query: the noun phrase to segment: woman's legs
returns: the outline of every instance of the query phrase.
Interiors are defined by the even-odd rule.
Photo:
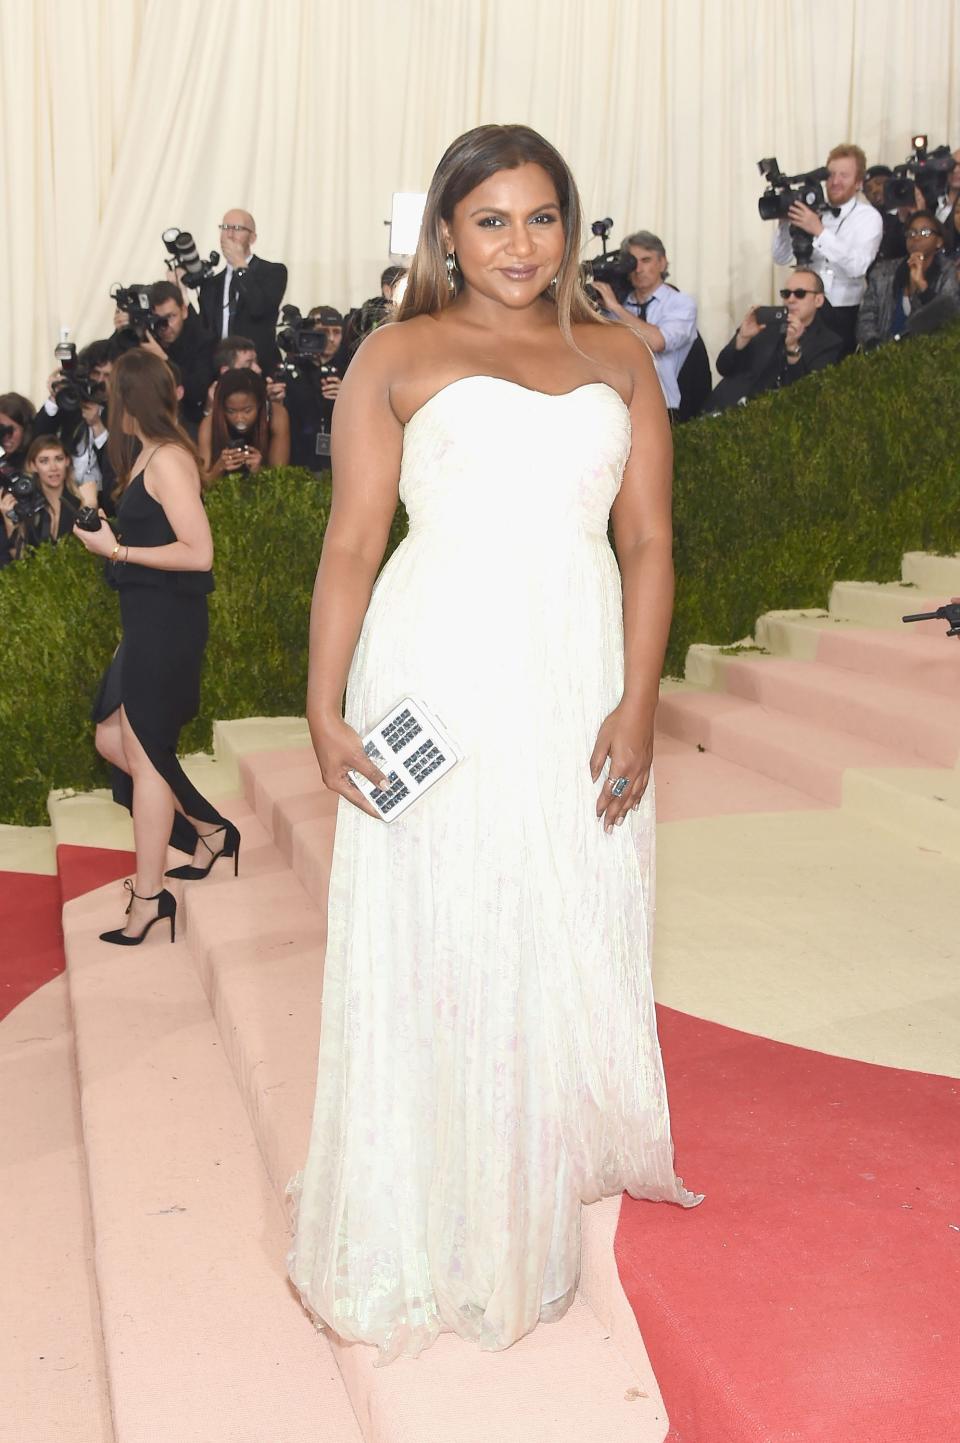
[[[128,771],[133,781],[133,804],[132,809],[137,869],[134,888],[139,897],[153,897],[163,889],[167,850],[175,808],[175,799],[170,787],[155,769],[129,722],[123,709],[119,710],[122,745]],[[125,930],[129,934],[139,933],[147,921],[157,913],[156,902],[143,902],[134,897]]]
[[[98,753],[114,766],[133,776],[133,769],[128,759],[124,743],[124,723],[122,719],[122,708],[118,708],[104,720],[97,724],[95,735],[95,743]],[[215,830],[214,824],[208,821],[200,821],[186,814],[178,800],[170,792],[175,810],[187,816],[187,820],[193,825],[198,835],[211,837]],[[211,852],[198,840],[194,858],[194,865],[206,866],[210,859]],[[221,830],[218,841],[211,841],[212,852],[220,852],[224,844],[224,835]],[[151,771],[159,783],[163,781],[146,758]],[[128,723],[126,723],[126,734],[133,735]],[[142,747],[137,743],[140,754],[145,758]]]

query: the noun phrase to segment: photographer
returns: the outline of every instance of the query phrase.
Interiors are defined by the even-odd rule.
[[[252,338],[256,347],[259,364],[265,371],[271,369],[278,360],[275,336],[279,312],[287,284],[287,268],[282,264],[268,262],[253,253],[257,235],[253,217],[243,210],[233,209],[226,212],[219,227],[221,247],[225,263],[225,269],[203,281],[199,291],[200,316],[208,332],[217,340],[236,333]]]
[[[103,508],[112,514],[111,494],[116,479],[107,448],[108,432],[105,424],[106,388],[112,367],[111,343],[105,340],[91,343],[51,374],[48,381],[49,396],[35,417],[34,434],[58,436],[71,458],[73,478],[83,504]]]
[[[19,393],[12,392],[0,395],[0,446],[5,454],[0,459],[0,472],[9,472],[12,476],[22,470],[28,449],[33,437],[35,411],[31,402]]]
[[[960,200],[960,149],[952,151],[954,163],[947,179],[947,187],[936,210],[936,218],[942,222],[946,221],[953,215],[955,208]]]
[[[143,347],[162,359],[168,358],[176,363],[182,376],[184,398],[180,405],[180,418],[193,435],[203,417],[205,398],[213,373],[213,339],[204,328],[196,312],[185,304],[179,286],[170,281],[161,281],[150,286],[148,294],[151,311],[157,322],[156,336],[148,332],[142,342]]]
[[[70,459],[62,442],[56,437],[40,436],[31,443],[25,459],[24,476],[30,484],[29,490],[21,484],[15,493],[5,488],[0,495],[0,508],[7,543],[11,557],[19,558],[25,550],[48,542],[54,544],[72,532],[82,501],[74,480]]]
[[[772,251],[774,262],[779,265],[808,264],[821,278],[830,307],[828,322],[844,341],[845,352],[851,351],[855,344],[858,307],[865,289],[867,272],[877,254],[882,239],[883,223],[878,211],[860,197],[866,169],[866,159],[861,147],[844,143],[833,148],[827,158],[826,196],[832,209],[821,214],[803,203],[795,202],[774,232]],[[808,262],[795,255],[791,225],[812,237],[812,249]]]
[[[666,284],[668,262],[662,241],[651,232],[639,231],[626,237],[621,244],[621,253],[631,255],[636,263],[631,275],[633,286],[622,304],[609,283],[596,280],[590,282],[600,297],[606,312],[626,325],[644,340],[652,352],[667,407],[674,420],[680,403],[679,374],[697,335],[697,307],[694,299]]]
[[[837,362],[843,355],[842,339],[823,320],[824,297],[822,280],[816,272],[797,268],[780,294],[786,313],[785,323],[777,324],[762,319],[763,308],[751,307],[731,340],[716,358],[717,369],[722,378],[705,404],[704,414],[713,414],[770,390],[778,389]]]
[[[864,349],[870,349],[897,336],[909,334],[912,328],[930,329],[951,319],[960,312],[960,289],[954,265],[944,256],[944,228],[931,211],[920,210],[913,213],[907,223],[905,235],[907,254],[906,259],[881,262],[872,269],[859,314],[857,340]],[[917,320],[922,314],[925,320],[917,328]]]
[[[309,341],[317,332],[324,333],[323,349],[316,353],[302,342],[302,347],[288,354],[288,361],[298,373],[288,379],[286,387],[286,405],[289,413],[292,463],[317,471],[328,468],[333,414],[347,360],[344,343],[344,318],[336,308],[324,305],[313,307],[301,325]]]
[[[247,368],[224,371],[215,386],[211,413],[201,424],[198,441],[206,477],[209,481],[234,472],[258,473],[264,465],[272,467],[287,465],[290,459],[290,423],[284,406],[268,400],[266,382],[257,371]]]

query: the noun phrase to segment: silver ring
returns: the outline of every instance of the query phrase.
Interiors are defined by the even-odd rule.
[[[626,777],[621,777],[612,782],[612,791],[614,796],[619,797],[625,792],[629,784],[629,779]]]

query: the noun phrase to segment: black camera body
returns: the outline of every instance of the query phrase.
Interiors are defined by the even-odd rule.
[[[888,209],[915,208],[915,189],[920,189],[925,208],[935,212],[948,188],[950,174],[955,164],[953,155],[948,145],[942,144],[928,151],[926,135],[914,135],[913,150],[904,163],[893,167],[894,176],[887,180],[884,191],[884,206]]]
[[[220,254],[213,249],[206,260],[200,258],[193,235],[176,227],[171,227],[164,231],[161,238],[169,254],[167,264],[171,270],[179,269],[182,273],[182,284],[189,288],[199,288],[203,281],[214,272],[220,261]]]
[[[102,519],[95,507],[85,506],[79,509],[75,524],[81,530],[92,533],[100,530],[103,524]]]
[[[12,475],[0,475],[0,491],[14,497],[15,505],[7,515],[15,523],[25,523],[28,527],[46,510],[46,502],[35,479],[30,474],[20,473]]]
[[[589,297],[596,304],[601,304],[599,293],[590,285],[591,281],[598,281],[610,286],[619,302],[623,305],[633,288],[631,279],[636,268],[636,258],[628,252],[619,250],[608,252],[607,241],[613,225],[612,218],[607,217],[591,222],[591,233],[600,239],[603,250],[601,256],[585,259],[580,266],[580,276]]]
[[[828,202],[822,184],[828,177],[828,170],[824,167],[804,173],[788,176],[782,172],[775,156],[758,161],[758,168],[767,183],[767,188],[758,200],[759,217],[764,221],[785,219],[791,206],[797,203],[804,204],[819,214],[829,211],[837,212]]]
[[[284,360],[273,367],[271,380],[286,382],[300,378],[304,362],[314,368],[327,348],[327,336],[323,330],[316,328],[314,320],[303,316],[297,306],[286,304],[281,308],[281,316],[277,331],[277,345],[284,355]]]
[[[126,313],[129,319],[128,325],[121,330],[120,335],[133,336],[138,344],[143,342],[148,334],[156,336],[162,327],[163,321],[152,312],[149,299],[149,285],[136,284],[126,287],[117,283],[110,289],[110,295],[118,309]]]

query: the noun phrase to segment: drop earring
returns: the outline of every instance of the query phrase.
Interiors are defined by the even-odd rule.
[[[458,269],[455,254],[456,253],[452,252],[447,254],[445,263],[446,265],[448,288],[451,296],[455,296],[457,290],[455,276]]]

